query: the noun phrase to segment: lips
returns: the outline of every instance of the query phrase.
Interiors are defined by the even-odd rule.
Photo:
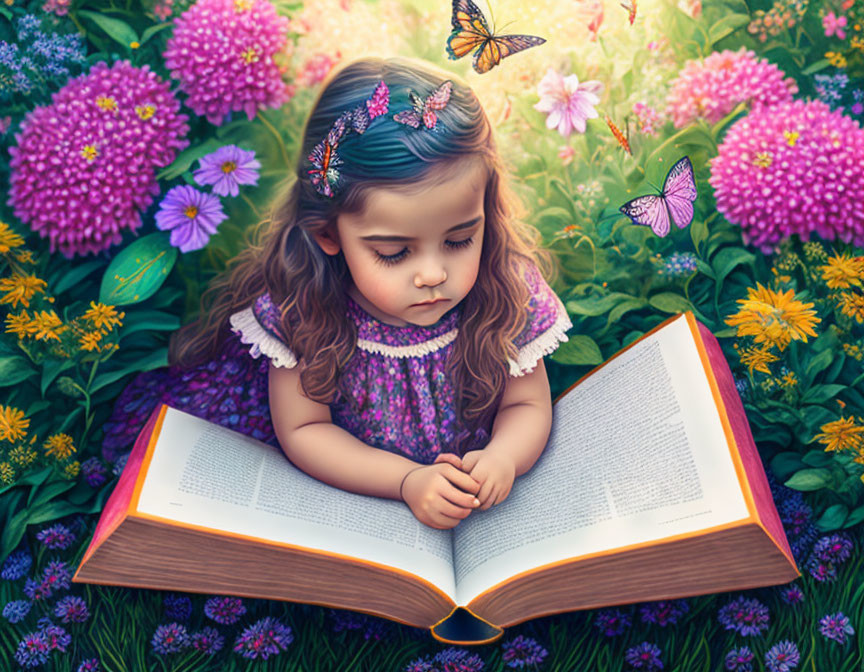
[[[417,306],[424,305],[429,305],[447,300],[448,299],[439,298],[441,299],[437,299],[430,301],[426,301],[419,303],[413,305]]]

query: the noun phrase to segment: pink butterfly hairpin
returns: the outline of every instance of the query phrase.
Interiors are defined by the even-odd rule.
[[[667,174],[660,194],[640,196],[622,205],[619,210],[631,219],[634,224],[649,226],[657,236],[664,237],[669,233],[671,222],[683,229],[691,223],[694,213],[693,203],[698,195],[695,183],[693,169],[689,157],[685,156],[676,162]]]
[[[382,79],[373,93],[364,103],[340,115],[332,125],[326,137],[314,147],[308,158],[314,168],[307,171],[311,182],[319,193],[328,197],[333,197],[339,180],[339,166],[344,165],[336,150],[345,136],[352,131],[362,135],[368,128],[372,120],[387,113],[389,108],[389,89]]]
[[[421,121],[427,129],[434,129],[438,118],[436,112],[444,109],[449,101],[453,86],[453,81],[447,80],[438,87],[427,98],[421,99],[414,91],[409,91],[409,97],[412,103],[413,109],[398,112],[393,117],[395,121],[412,127],[416,129],[420,127]]]

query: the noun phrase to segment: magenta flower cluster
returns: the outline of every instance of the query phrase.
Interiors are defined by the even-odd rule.
[[[864,245],[864,160],[864,132],[856,122],[820,101],[795,101],[756,110],[732,125],[719,149],[718,156],[711,160],[710,184],[714,187],[718,210],[732,223],[741,226],[744,242],[770,254],[781,239],[797,233],[805,242],[813,231],[825,240],[836,239],[859,246]]]
[[[186,116],[178,113],[180,105],[165,82],[146,65],[138,68],[125,61],[117,61],[112,67],[100,61],[86,74],[70,80],[62,89],[53,95],[51,104],[37,107],[26,115],[11,147],[9,203],[15,215],[50,242],[50,251],[59,250],[67,258],[99,252],[121,242],[123,229],[135,230],[142,225],[140,212],[148,207],[159,192],[155,171],[171,163],[178,152],[188,147]]]
[[[713,53],[702,61],[694,60],[687,61],[678,76],[672,83],[667,99],[667,114],[678,128],[688,125],[698,118],[704,118],[710,123],[716,123],[730,112],[741,102],[748,101],[755,107],[761,105],[769,106],[788,101],[799,91],[793,78],[784,78],[784,74],[777,66],[756,57],[755,53],[743,47],[737,51],[726,50]]]
[[[173,34],[167,42],[163,56],[172,78],[180,80],[180,89],[188,96],[186,103],[198,116],[205,116],[213,125],[221,125],[232,111],[244,111],[251,122],[260,107],[278,108],[291,98],[291,90],[282,77],[288,65],[281,65],[273,58],[286,50],[289,19],[278,15],[274,6],[266,0],[199,0],[174,21]]]

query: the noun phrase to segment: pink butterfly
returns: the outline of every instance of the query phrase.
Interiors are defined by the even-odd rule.
[[[444,109],[448,102],[451,94],[453,85],[452,81],[447,80],[438,87],[427,98],[422,99],[412,91],[408,92],[414,109],[402,111],[394,115],[394,121],[419,129],[421,120],[427,129],[433,129],[438,121],[435,111]]]
[[[693,203],[698,195],[695,183],[693,169],[689,157],[685,156],[674,164],[666,176],[660,195],[649,195],[638,197],[624,204],[618,209],[631,219],[634,224],[649,226],[657,236],[664,237],[670,232],[670,219],[680,228],[684,228],[691,223],[694,214]]]

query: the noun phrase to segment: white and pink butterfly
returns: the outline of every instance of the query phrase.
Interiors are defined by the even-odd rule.
[[[413,109],[400,112],[393,116],[395,121],[412,127],[416,129],[420,127],[421,121],[427,129],[434,129],[437,122],[436,112],[445,108],[449,100],[453,87],[452,81],[447,80],[438,87],[426,98],[422,100],[414,91],[409,91],[409,96],[412,103]]]
[[[693,169],[689,157],[685,156],[675,163],[666,176],[662,190],[659,195],[640,196],[622,205],[619,210],[631,219],[634,224],[649,226],[657,236],[664,237],[669,233],[672,221],[682,230],[691,223],[694,213],[693,203],[698,195],[695,183]]]

